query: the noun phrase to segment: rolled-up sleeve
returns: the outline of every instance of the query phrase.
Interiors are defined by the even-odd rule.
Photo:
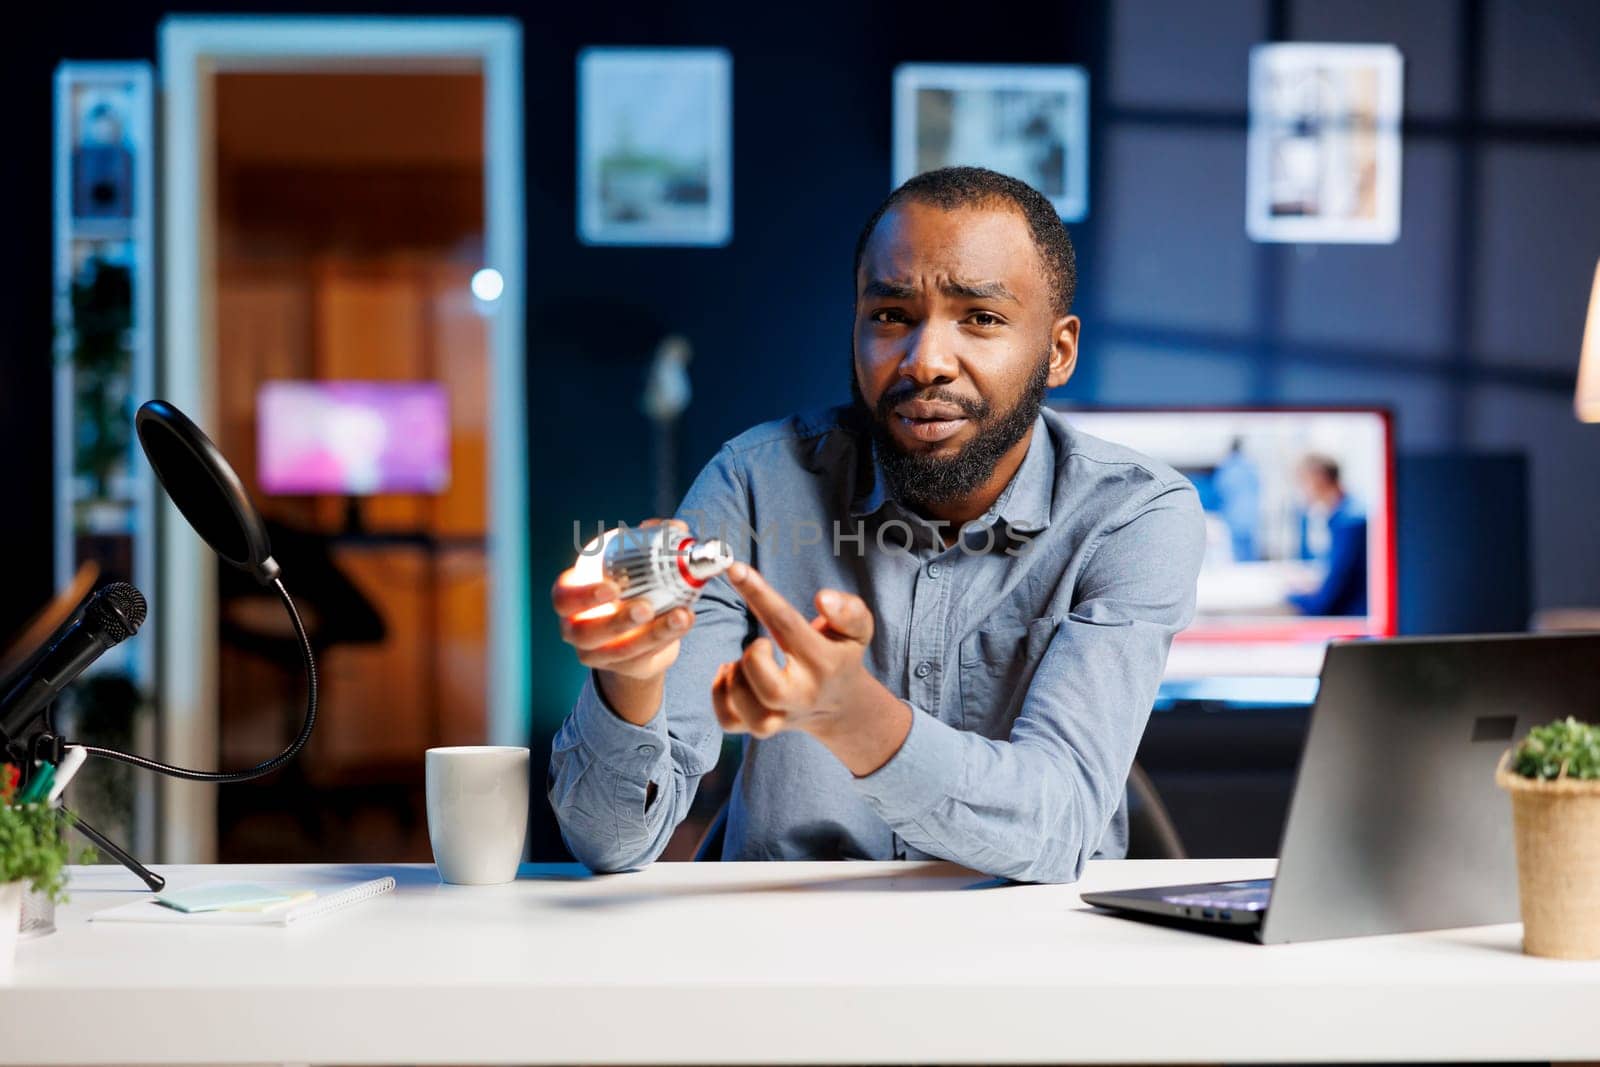
[[[641,867],[657,859],[690,808],[701,777],[715,766],[723,737],[710,703],[711,681],[720,663],[739,658],[750,627],[742,601],[724,577],[708,582],[694,606],[695,624],[683,639],[678,659],[667,673],[662,706],[649,722],[640,726],[622,719],[605,703],[592,674],[554,740],[546,791],[568,848],[579,861],[598,873]],[[736,557],[747,558],[748,544],[738,541],[738,531],[748,530],[748,497],[731,453],[726,448],[700,473],[678,513],[700,537],[731,536]]]
[[[1187,481],[1164,484],[1109,522],[1094,546],[1071,601],[1071,610],[1056,626],[1008,736],[1001,741],[958,729],[914,708],[913,725],[900,750],[878,770],[855,781],[866,800],[903,839],[920,850],[1000,877],[1029,882],[1073,882],[1099,845],[1116,810],[1162,676],[1171,640],[1191,621],[1204,542],[1203,518],[1196,492]]]

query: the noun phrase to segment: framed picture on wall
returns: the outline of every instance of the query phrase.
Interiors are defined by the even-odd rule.
[[[1088,78],[1083,68],[1075,66],[965,65],[906,64],[897,68],[894,75],[893,186],[928,170],[955,165],[979,165],[1023,180],[1047,196],[1065,222],[1081,221],[1088,213]]]
[[[722,49],[594,47],[583,50],[578,57],[578,232],[582,242],[598,245],[721,246],[732,240],[731,56]]]
[[[1256,46],[1250,60],[1250,120],[1247,154],[1247,232],[1252,239],[1265,242],[1328,242],[1393,243],[1400,233],[1402,56],[1394,46],[1290,43]]]

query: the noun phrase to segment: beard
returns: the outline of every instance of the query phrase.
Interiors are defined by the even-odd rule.
[[[851,392],[855,413],[869,423],[888,489],[900,503],[915,510],[963,499],[980,489],[992,476],[1000,459],[1027,434],[1039,414],[1048,386],[1048,351],[1038,362],[1018,400],[1010,407],[996,414],[988,401],[965,398],[937,386],[920,390],[911,382],[886,390],[875,406],[869,406],[861,393],[852,365]],[[909,400],[935,401],[959,406],[978,431],[954,456],[939,456],[927,452],[907,450],[892,433],[893,409]]]

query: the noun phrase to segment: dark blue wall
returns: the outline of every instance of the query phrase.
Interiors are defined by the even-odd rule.
[[[1593,549],[1600,517],[1600,429],[1580,426],[1571,415],[1571,392],[1587,292],[1600,251],[1600,4],[1453,0],[1183,3],[1173,0],[1113,3],[1108,41],[1094,83],[1101,91],[1086,307],[1086,392],[1110,402],[1379,402],[1397,410],[1400,446],[1407,450],[1516,450],[1529,454],[1534,607],[1595,602],[1600,596],[1600,554]],[[1253,246],[1242,230],[1245,74],[1242,57],[1251,42],[1267,39],[1394,42],[1406,59],[1402,239],[1389,246]]]
[[[1115,403],[1378,402],[1396,409],[1402,449],[1523,451],[1528,455],[1534,607],[1600,601],[1600,431],[1572,419],[1570,394],[1588,287],[1600,249],[1600,4],[1589,0],[1110,0],[981,6],[644,4],[617,0],[597,5],[342,3],[338,11],[517,14],[525,24],[529,241],[529,372],[534,566],[536,733],[547,734],[563,712],[580,674],[541,609],[546,585],[570,556],[572,519],[639,518],[650,510],[649,430],[635,403],[646,358],[662,333],[683,332],[695,345],[695,396],[681,453],[691,474],[723,440],[759,420],[844,397],[850,302],[849,258],[858,226],[889,188],[890,71],[903,61],[1080,62],[1090,69],[1093,108],[1090,218],[1073,229],[1080,251],[1083,361],[1066,397]],[[735,231],[732,245],[716,250],[582,248],[574,232],[574,56],[581,45],[604,44],[721,44],[734,54]],[[1271,38],[1395,42],[1407,62],[1402,237],[1390,246],[1257,246],[1243,233],[1247,49]],[[136,0],[93,12],[68,4],[7,47],[9,267],[0,337],[0,446],[17,515],[48,516],[50,70],[59,59],[154,57],[155,25],[169,7]],[[49,595],[46,566],[18,575],[0,599],[0,631]],[[47,560],[50,534],[38,517],[8,531],[26,559]]]
[[[559,147],[543,161],[530,131],[531,181],[552,191],[550,231],[534,223],[532,381],[564,384],[561,414],[534,407],[534,456],[556,456],[600,414],[617,446],[563,476],[543,469],[534,482],[534,536],[555,569],[570,550],[570,516],[633,516],[649,509],[648,480],[593,477],[640,462],[648,428],[632,407],[642,354],[661,331],[682,330],[696,343],[696,396],[683,458],[691,471],[729,435],[762,418],[843,396],[850,247],[860,220],[888,187],[890,71],[900,61],[1079,61],[1090,68],[1094,111],[1090,218],[1073,228],[1080,251],[1084,359],[1067,396],[1106,403],[1381,403],[1395,408],[1401,449],[1522,451],[1528,454],[1533,607],[1600,602],[1600,432],[1571,417],[1571,387],[1589,284],[1600,249],[1600,3],[1436,0],[1320,2],[1126,0],[1040,8],[1003,32],[929,15],[904,23],[881,11],[859,26],[841,8],[782,31],[706,18],[640,40],[725,43],[735,60],[735,240],[719,251],[580,249],[571,238],[571,123],[551,127]],[[1251,44],[1270,39],[1394,41],[1406,59],[1402,239],[1390,246],[1265,246],[1249,242],[1243,230],[1247,55]],[[632,320],[623,353],[576,326],[559,346],[551,343],[550,295],[577,293]],[[571,116],[570,55],[554,56],[557,117]],[[570,669],[536,640],[540,667],[567,677]]]

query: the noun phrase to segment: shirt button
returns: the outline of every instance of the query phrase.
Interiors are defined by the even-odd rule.
[[[637,747],[637,752],[642,755],[653,755],[656,750],[654,745],[646,744],[642,744]]]
[[[917,678],[926,678],[931,672],[932,668],[929,662],[925,661],[918,664],[915,669],[914,673]]]
[[[942,572],[942,568],[940,564],[936,563],[930,563],[927,568],[928,578],[935,579],[939,578]]]

